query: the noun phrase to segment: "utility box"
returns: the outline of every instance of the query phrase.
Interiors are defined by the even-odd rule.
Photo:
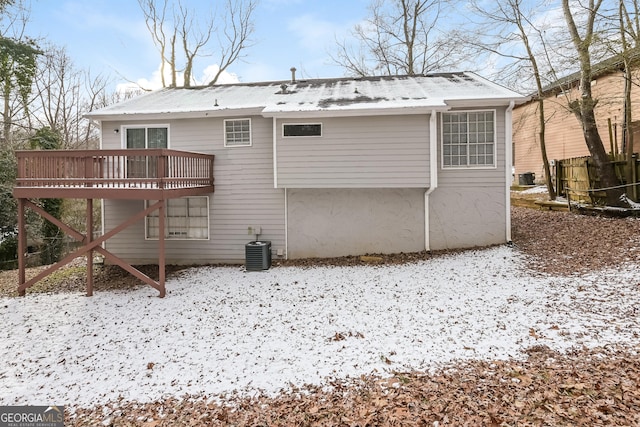
[[[519,174],[519,185],[524,186],[530,186],[534,185],[535,175],[533,172],[525,172],[527,173]]]
[[[271,265],[271,241],[251,241],[245,245],[245,267],[247,271],[260,271],[269,269]]]

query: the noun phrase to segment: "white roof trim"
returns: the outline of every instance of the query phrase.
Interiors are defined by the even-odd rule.
[[[447,103],[451,108],[481,108],[503,106],[508,107],[512,101],[517,105],[526,102],[528,99],[528,97],[521,98],[500,98],[492,99],[488,103],[486,99],[448,100]]]
[[[223,117],[228,118],[232,117],[249,116],[261,115],[263,108],[253,108],[231,109],[223,108],[225,109],[217,109],[197,111],[189,111],[173,112],[169,111],[163,112],[148,112],[130,113],[112,114],[100,113],[99,111],[85,114],[86,117],[98,120],[106,120],[110,121],[117,120],[145,120],[168,119],[185,119],[192,118]]]
[[[295,111],[268,111],[264,110],[261,116],[271,118],[271,117],[280,118],[300,118],[323,117],[334,117],[338,116],[343,117],[380,116],[387,115],[402,115],[429,114],[433,111],[447,111],[451,108],[443,103],[442,105],[427,107],[405,107],[383,108],[344,109],[340,110],[317,110]]]

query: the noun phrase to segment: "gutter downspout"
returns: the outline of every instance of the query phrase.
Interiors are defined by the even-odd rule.
[[[512,100],[505,112],[505,187],[506,225],[506,239],[507,243],[512,243],[511,228],[510,195],[511,180],[512,174],[512,130],[513,126],[512,121],[512,112],[516,102]]]
[[[274,184],[274,188],[278,189],[278,177],[277,154],[277,117],[272,117],[273,128],[272,132],[273,146],[273,162]],[[285,260],[288,259],[288,199],[287,188],[284,188],[284,233],[285,247],[284,252],[284,256]]]
[[[272,120],[273,124],[272,136],[273,142],[273,163],[274,183],[274,188],[278,188],[278,179],[277,156],[277,120],[274,116]]]
[[[429,195],[437,188],[438,184],[437,157],[437,114],[435,110],[432,110],[430,116],[429,134],[430,136],[430,187],[425,191],[424,196],[425,222],[425,251],[430,251],[430,229],[429,206]]]
[[[285,229],[284,228],[285,236],[285,252],[284,256],[285,260],[288,260],[288,192],[287,188],[284,188],[285,211],[284,213]]]

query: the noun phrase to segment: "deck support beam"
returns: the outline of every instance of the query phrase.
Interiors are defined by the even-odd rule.
[[[160,297],[165,297],[165,221],[165,215],[166,201],[161,199],[158,213],[159,219],[159,234],[158,238],[159,240],[158,244],[159,256],[158,264],[159,270],[159,285]]]
[[[26,266],[25,254],[27,250],[26,230],[25,203],[25,199],[18,199],[18,252],[19,282],[19,287],[26,282],[25,268]],[[25,290],[18,289],[19,296],[25,296]]]
[[[159,291],[159,297],[164,297],[166,293],[165,286],[165,253],[164,220],[165,200],[160,200],[117,226],[97,239],[93,240],[92,232],[93,228],[93,199],[87,199],[87,234],[84,235],[51,215],[27,199],[18,198],[18,230],[19,234],[18,249],[19,283],[18,294],[23,297],[27,288],[70,262],[74,259],[87,254],[87,296],[91,296],[93,292],[93,252],[97,251],[110,261],[118,265],[136,277]],[[159,210],[160,220],[159,253],[159,281],[157,282],[120,258],[100,246],[104,242],[155,210]],[[77,241],[84,245],[68,255],[58,262],[50,266],[28,281],[26,279],[26,261],[25,257],[26,249],[26,229],[25,206],[30,208],[51,222]]]
[[[93,227],[94,223],[93,218],[93,199],[87,199],[86,202],[86,243],[90,244],[93,238]],[[88,296],[93,296],[93,261],[94,251],[89,249],[87,256],[87,271],[86,294]]]

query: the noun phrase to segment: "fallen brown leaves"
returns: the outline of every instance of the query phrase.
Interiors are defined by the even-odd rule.
[[[640,262],[640,218],[612,218],[581,215],[570,212],[544,211],[519,207],[512,207],[512,239],[518,249],[530,256],[531,268],[556,275],[568,275],[614,267],[626,262]]]
[[[188,396],[149,403],[120,401],[90,408],[76,408],[73,417],[68,414],[64,425],[81,427],[98,425],[119,427],[134,426],[152,427],[179,426],[483,426],[598,426],[603,425],[640,426],[640,359],[637,348],[604,348],[592,350],[582,349],[563,354],[539,346],[529,349],[527,360],[463,362],[431,374],[422,372],[398,373],[388,378],[374,376],[331,381],[322,387],[293,388],[276,396],[243,397],[238,394],[223,396]],[[513,242],[528,258],[532,269],[551,274],[566,275],[619,266],[623,262],[640,262],[640,220],[591,217],[565,212],[543,211],[514,207],[512,211]],[[115,267],[106,267],[98,276],[96,289],[112,289],[139,285],[138,281]],[[283,265],[310,267],[322,265],[361,265],[364,261],[359,257],[344,257],[333,259],[278,262]],[[416,253],[376,256],[376,263],[389,264],[427,259],[438,254]],[[358,332],[338,331],[327,340],[359,339]],[[531,336],[540,336],[541,331],[530,329]],[[11,291],[15,290],[16,277],[11,279]],[[0,293],[9,294],[0,281]],[[153,369],[153,362],[149,362],[147,369]]]
[[[323,387],[308,386],[302,389],[294,388],[277,396],[242,397],[237,395],[211,397],[195,396],[145,404],[121,402],[89,410],[79,409],[73,418],[67,418],[65,425],[80,427],[97,425],[120,426],[431,426],[557,426],[640,425],[640,359],[634,349],[616,349],[576,350],[563,355],[539,345],[528,350],[528,359],[523,361],[474,361],[461,363],[432,374],[418,372],[398,373],[388,378],[373,376],[332,381]]]
[[[78,258],[52,275],[43,279],[27,290],[27,293],[42,293],[49,292],[54,293],[77,292],[84,292],[86,288],[86,264],[84,258]],[[94,287],[97,291],[131,289],[142,286],[147,286],[146,284],[117,265],[96,265],[94,272]],[[10,270],[8,271],[0,271],[0,297],[10,297],[17,296],[18,276],[18,270]],[[135,267],[143,273],[154,279],[158,279],[158,265],[143,265]],[[48,266],[27,268],[26,273],[28,279],[45,270]],[[187,266],[167,265],[165,271],[168,276],[189,267]]]

